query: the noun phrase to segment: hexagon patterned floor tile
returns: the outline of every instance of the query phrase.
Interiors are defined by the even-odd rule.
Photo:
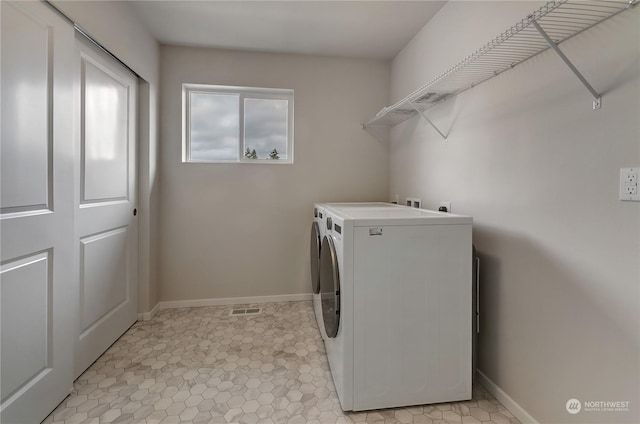
[[[161,424],[258,423],[273,424],[386,423],[464,424],[479,423],[520,424],[518,420],[480,385],[475,385],[471,401],[343,414],[336,394],[323,345],[313,314],[311,302],[284,302],[260,305],[262,312],[255,315],[230,316],[231,306],[172,309],[160,311],[152,320],[138,322],[101,356],[74,384],[74,390],[42,424]]]

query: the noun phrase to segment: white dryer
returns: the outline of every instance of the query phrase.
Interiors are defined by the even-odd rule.
[[[311,285],[313,300],[314,311],[318,326],[323,340],[327,339],[322,313],[320,286],[320,258],[321,246],[327,227],[325,212],[326,207],[341,208],[360,208],[375,209],[395,207],[393,204],[381,202],[362,202],[358,203],[318,203],[314,204],[313,215],[313,219],[310,237],[310,255]]]
[[[366,410],[471,399],[472,381],[472,218],[399,206],[380,208],[364,208],[325,205],[324,215],[327,229],[320,250],[320,284],[323,324],[326,334],[325,345],[337,393],[343,410]]]
[[[314,204],[313,219],[310,237],[310,258],[311,280],[311,285],[314,311],[317,323],[323,340],[326,339],[326,335],[323,324],[322,313],[320,289],[320,257],[322,240],[325,234],[326,223],[325,222],[325,206],[322,204]]]

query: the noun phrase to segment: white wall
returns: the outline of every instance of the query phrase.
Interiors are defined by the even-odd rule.
[[[474,216],[474,240],[482,258],[481,324],[479,369],[540,423],[639,422],[640,294],[640,204],[618,201],[618,180],[620,167],[640,166],[640,8],[636,7],[560,45],[562,49],[598,91],[604,92],[602,110],[592,111],[590,95],[551,50],[427,112],[451,136],[445,141],[423,120],[412,118],[391,131],[390,162],[390,195],[422,197],[425,207],[437,208],[440,201],[451,201],[453,211]],[[391,99],[395,102],[442,72],[541,5],[537,2],[449,2],[392,62]],[[565,404],[571,397],[584,401],[631,401],[631,412],[567,414]]]
[[[310,293],[308,248],[313,203],[323,201],[363,201],[386,200],[388,191],[388,148],[360,128],[360,123],[376,112],[379,105],[387,103],[390,72],[389,62],[295,55],[250,53],[197,48],[161,46],[161,157],[160,250],[161,300],[166,301]],[[288,88],[295,89],[295,163],[291,165],[230,164],[186,164],[181,162],[181,84],[185,82],[241,86]]]
[[[52,0],[52,4],[74,22],[80,25],[90,35],[140,76],[143,81],[140,88],[139,108],[139,188],[138,192],[139,230],[139,252],[138,309],[140,313],[148,312],[158,303],[158,279],[157,268],[158,244],[157,240],[158,210],[157,166],[158,120],[159,45],[141,24],[128,2],[100,1],[78,1]]]

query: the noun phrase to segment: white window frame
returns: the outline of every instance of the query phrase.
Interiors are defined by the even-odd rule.
[[[276,164],[294,164],[294,158],[294,89],[282,89],[247,87],[182,83],[182,130],[182,163],[227,163]],[[235,94],[239,96],[239,122],[238,145],[238,160],[191,160],[190,155],[190,93]],[[287,142],[286,153],[287,159],[244,159],[244,109],[245,99],[272,99],[288,101],[287,126]]]

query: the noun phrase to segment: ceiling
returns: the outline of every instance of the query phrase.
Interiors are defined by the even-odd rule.
[[[392,59],[437,12],[444,5],[445,1],[302,1],[150,1],[130,0],[136,14],[156,39],[164,44],[197,46],[239,50],[304,54],[379,59]]]

